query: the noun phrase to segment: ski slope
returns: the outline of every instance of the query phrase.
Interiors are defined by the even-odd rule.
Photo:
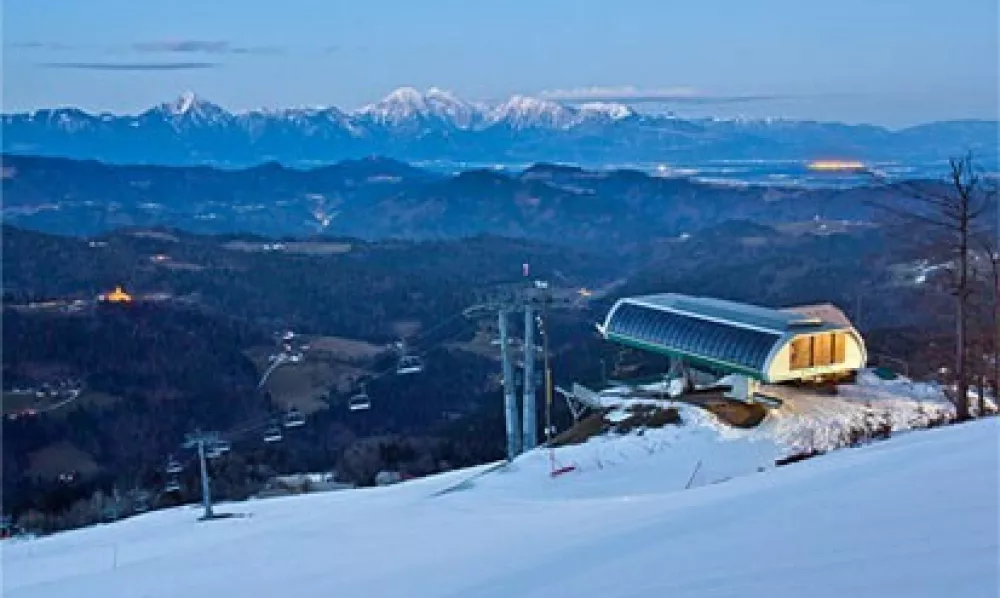
[[[486,597],[809,596],[996,597],[998,589],[998,419],[910,433],[860,448],[839,450],[815,459],[680,491],[670,475],[662,476],[652,455],[641,469],[625,466],[579,471],[553,479],[532,464],[539,456],[531,452],[508,469],[486,473],[488,466],[440,475],[389,487],[228,504],[219,508],[245,517],[197,524],[198,509],[188,507],[152,513],[115,523],[3,546],[3,596],[11,598],[50,598],[72,596],[122,598],[251,596]]]

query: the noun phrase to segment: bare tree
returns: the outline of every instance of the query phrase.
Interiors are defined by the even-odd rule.
[[[955,299],[955,378],[957,386],[955,400],[957,420],[969,419],[969,352],[971,343],[968,329],[972,297],[978,276],[972,264],[978,258],[977,245],[982,239],[996,239],[996,230],[991,223],[984,222],[990,211],[996,209],[996,188],[985,181],[976,168],[971,153],[963,157],[950,159],[947,184],[909,183],[895,185],[911,200],[904,204],[882,202],[875,205],[880,209],[897,217],[948,264],[952,276],[948,286]]]
[[[993,390],[994,399],[1000,399],[1000,240],[998,236],[1000,229],[1000,220],[994,230],[987,228],[985,236],[980,240],[981,255],[977,255],[975,270],[977,276],[987,287],[981,295],[979,321],[981,326],[980,335],[982,371],[982,381],[979,396],[978,414],[983,415],[985,411],[983,387],[987,386]],[[980,357],[979,351],[976,358]]]

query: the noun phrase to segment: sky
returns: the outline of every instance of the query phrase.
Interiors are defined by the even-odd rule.
[[[768,116],[874,123],[892,127],[956,118],[997,118],[1000,98],[998,33],[1000,22],[996,0],[845,0],[821,2],[798,0],[514,0],[487,2],[470,0],[256,0],[4,0],[3,5],[3,112],[76,105],[87,110],[136,113],[188,90],[230,109],[334,105],[350,110],[379,99],[399,86],[440,87],[468,100],[502,100],[516,93],[571,100],[614,99],[642,108],[674,111],[683,116]]]

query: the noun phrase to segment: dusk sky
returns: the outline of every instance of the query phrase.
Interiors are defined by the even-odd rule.
[[[901,126],[933,120],[998,117],[998,15],[997,0],[841,0],[833,3],[798,0],[618,0],[508,0],[500,3],[465,0],[197,0],[5,0],[3,19],[3,112],[72,105],[92,111],[137,112],[190,90],[229,109],[333,104],[348,110],[376,100],[398,86],[441,87],[469,100],[503,99],[515,93],[577,99],[614,99],[674,110],[681,115],[780,116]]]

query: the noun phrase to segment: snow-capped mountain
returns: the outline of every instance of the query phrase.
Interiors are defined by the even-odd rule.
[[[269,161],[297,164],[316,164],[376,154],[409,161],[509,163],[556,161],[596,165],[612,163],[762,159],[803,160],[838,157],[866,160],[933,161],[972,149],[985,164],[997,159],[998,122],[994,121],[965,121],[933,123],[897,132],[874,126],[768,119],[685,119],[672,115],[640,114],[625,104],[596,102],[573,105],[521,95],[497,102],[470,102],[435,86],[422,92],[412,87],[401,87],[377,102],[347,112],[336,107],[261,109],[234,113],[190,91],[136,115],[90,114],[74,108],[46,109],[2,116],[4,152],[134,163],[245,165]]]
[[[363,107],[351,113],[355,117],[383,126],[403,126],[409,124],[436,124],[462,129],[468,129],[482,121],[483,107],[463,101],[450,92],[436,88],[430,88],[425,94],[412,87],[402,87],[392,92],[380,101]]]
[[[584,114],[602,115],[611,120],[619,120],[636,115],[635,111],[623,104],[618,103],[598,102],[589,102],[579,106],[579,110]]]
[[[497,124],[503,124],[515,129],[541,128],[558,129],[567,129],[577,125],[587,118],[587,113],[568,107],[553,101],[545,100],[519,95],[515,95],[508,100],[494,107],[489,114],[489,122]]]
[[[164,103],[145,112],[138,117],[149,120],[160,119],[176,126],[196,127],[201,126],[225,126],[233,120],[233,115],[220,106],[197,96],[193,91],[187,91],[171,102]]]

